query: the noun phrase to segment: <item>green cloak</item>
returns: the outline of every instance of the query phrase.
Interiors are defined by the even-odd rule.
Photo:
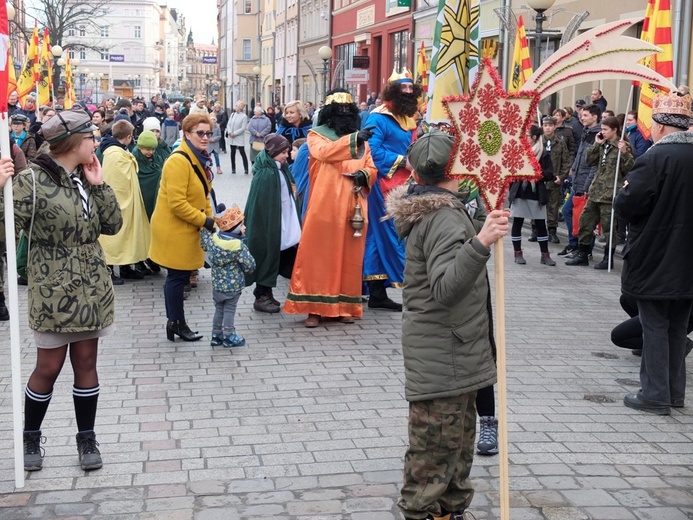
[[[253,177],[245,209],[246,243],[256,262],[256,268],[253,273],[246,275],[246,286],[256,283],[268,287],[275,287],[279,269],[281,229],[281,182],[278,174],[284,175],[286,184],[289,188],[289,194],[298,208],[292,188],[294,181],[286,164],[279,171],[275,162],[264,150],[257,155],[253,168]]]
[[[155,208],[156,201],[158,194],[163,165],[163,161],[158,160],[156,153],[150,159],[142,154],[139,148],[134,148],[133,155],[137,161],[139,169],[138,174],[138,179],[147,217],[151,222],[151,217]]]

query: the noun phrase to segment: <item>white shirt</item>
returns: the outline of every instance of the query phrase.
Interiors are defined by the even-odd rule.
[[[278,174],[280,179],[281,187],[281,227],[280,250],[283,251],[299,243],[301,235],[301,228],[296,206],[290,194],[291,187],[287,185],[285,177],[281,171],[282,164],[276,161],[274,162],[279,170]]]

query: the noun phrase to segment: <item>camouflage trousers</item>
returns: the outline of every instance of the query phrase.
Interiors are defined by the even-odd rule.
[[[546,184],[548,194],[547,213],[547,229],[555,231],[558,226],[558,215],[562,205],[563,200],[560,187],[551,181],[545,181],[545,186]]]
[[[404,481],[398,506],[407,520],[425,519],[429,514],[438,517],[467,508],[471,502],[474,491],[468,478],[472,467],[476,424],[476,391],[458,397],[412,402],[409,406],[409,422],[408,426],[409,444],[404,463]]]

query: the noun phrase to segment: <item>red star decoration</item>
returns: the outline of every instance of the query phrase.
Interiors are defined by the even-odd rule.
[[[526,134],[531,124],[531,114],[536,111],[539,95],[538,91],[521,91],[512,95],[503,89],[499,75],[489,59],[484,59],[471,94],[467,96],[445,96],[441,102],[454,128],[455,142],[455,152],[448,166],[448,176],[458,178],[469,178],[475,181],[488,210],[501,209],[510,183],[520,180],[538,180],[541,176],[541,168],[533,153]]]

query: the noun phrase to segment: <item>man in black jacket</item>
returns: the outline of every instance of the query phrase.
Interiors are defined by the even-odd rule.
[[[217,119],[217,124],[219,125],[221,132],[221,137],[219,143],[220,149],[222,153],[226,153],[226,149],[225,132],[229,121],[229,117],[227,111],[222,108],[221,104],[218,102],[214,104],[214,109],[213,113]]]
[[[690,259],[693,255],[693,204],[693,178],[690,174],[690,166],[693,162],[693,133],[686,132],[691,120],[691,97],[674,92],[669,94],[658,94],[654,100],[652,114],[652,137],[655,143],[646,153],[638,158],[614,204],[616,213],[630,223],[630,232],[624,255],[625,262],[622,277],[622,293],[636,299],[643,332],[643,347],[640,373],[641,391],[625,395],[624,403],[627,407],[660,415],[669,415],[671,407],[684,408],[686,380],[685,356],[688,323],[693,305],[693,272],[690,268]]]

